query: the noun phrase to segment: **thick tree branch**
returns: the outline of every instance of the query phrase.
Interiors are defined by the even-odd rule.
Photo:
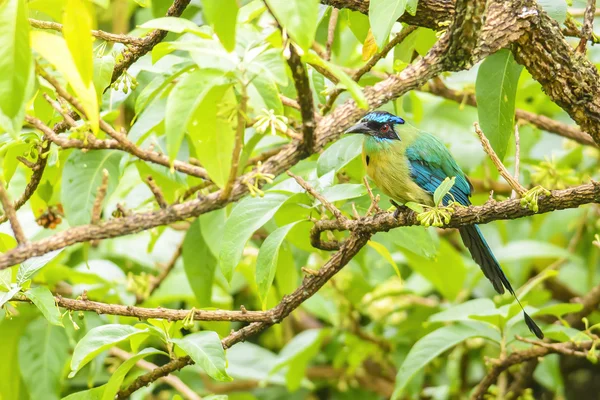
[[[314,107],[312,91],[309,83],[306,69],[300,57],[293,44],[290,44],[290,56],[288,60],[288,64],[292,73],[297,93],[298,102],[300,106],[300,110],[302,118],[303,140],[304,147],[307,153],[313,153],[315,144],[314,135],[315,128]]]
[[[398,218],[394,218],[393,213],[380,213],[373,216],[352,220],[342,223],[336,220],[320,220],[316,222],[311,233],[311,240],[314,246],[321,248],[320,241],[320,233],[329,230],[360,230],[372,233],[389,230],[401,226],[419,225],[415,212],[408,210],[399,213]],[[457,208],[454,212],[449,223],[443,228],[455,228],[466,225],[483,224],[502,219],[515,219],[536,214],[528,208],[522,208],[519,199],[509,199],[501,202],[488,202],[481,206],[472,206],[464,208]],[[600,202],[600,183],[594,182],[567,189],[551,191],[551,195],[540,197],[538,201],[539,213],[544,213],[569,208],[575,208],[584,204]],[[336,246],[328,246],[325,250],[335,249]],[[597,294],[600,302],[600,287]],[[593,305],[596,297],[589,302]]]

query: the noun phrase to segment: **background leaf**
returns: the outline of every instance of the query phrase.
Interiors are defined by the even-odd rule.
[[[280,24],[284,27],[293,40],[305,51],[309,49],[314,39],[317,27],[319,0],[266,0],[270,8]]]
[[[120,176],[119,164],[122,156],[122,152],[107,150],[89,152],[73,151],[66,160],[62,176],[61,198],[66,218],[71,226],[87,224],[91,223],[91,214],[97,191],[101,184],[104,169],[108,170],[108,185],[104,205],[116,189]]]
[[[407,0],[371,0],[369,4],[369,19],[372,33],[379,48],[381,49],[387,41],[393,25],[405,11]]]
[[[208,22],[212,25],[216,33],[226,50],[231,52],[235,46],[236,22],[237,21],[238,7],[236,0],[202,0],[203,10]]]

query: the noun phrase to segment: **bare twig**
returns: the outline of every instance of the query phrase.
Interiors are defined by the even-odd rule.
[[[515,165],[514,178],[517,182],[519,181],[520,173],[520,138],[518,124],[516,124],[515,127]],[[511,199],[513,199],[517,198],[517,194],[515,190],[513,190],[511,194]]]
[[[293,44],[290,44],[290,56],[288,60],[288,64],[291,70],[295,85],[302,118],[302,126],[303,142],[304,148],[307,153],[312,153],[314,150],[314,138],[315,122],[313,96],[310,86],[306,69],[300,57]]]
[[[542,357],[552,353],[562,353],[573,350],[588,350],[592,345],[593,341],[588,341],[577,344],[569,342],[554,344],[549,347],[538,346],[525,350],[513,352],[505,358],[501,360],[494,360],[493,365],[491,369],[479,384],[473,392],[471,396],[471,400],[483,400],[486,393],[489,388],[497,379],[500,374],[511,366]]]
[[[162,283],[173,269],[175,266],[178,260],[182,254],[183,248],[183,242],[177,248],[173,255],[169,261],[156,277],[154,277],[151,279],[148,291],[148,297],[152,295],[153,292],[159,288]]]
[[[592,40],[593,32],[593,24],[595,15],[596,7],[596,0],[588,0],[587,2],[586,9],[584,15],[584,24],[582,30],[582,36],[578,45],[576,51],[581,54],[585,54],[587,42]]]
[[[92,30],[91,33],[92,36],[105,41],[112,42],[117,42],[130,45],[142,45],[146,42],[144,39],[128,35],[119,34],[115,34],[99,30]],[[31,26],[36,28],[53,30],[57,31],[62,32],[64,25],[54,22],[45,21],[29,18],[29,22]]]
[[[100,222],[103,205],[104,200],[107,192],[109,179],[109,174],[107,169],[103,169],[102,174],[102,180],[100,185],[97,190],[95,200],[93,204],[91,219],[91,224],[96,224]]]
[[[71,127],[76,127],[77,123],[76,122],[71,116],[70,114],[63,109],[59,103],[51,99],[49,95],[47,93],[43,93],[44,98],[58,113],[62,115],[66,123]]]
[[[145,181],[150,189],[156,200],[158,204],[161,209],[166,209],[168,206],[168,204],[164,197],[164,196],[160,188],[156,183],[153,178],[150,175],[146,177]]]
[[[337,220],[341,222],[347,220],[340,210],[331,203],[323,196],[314,189],[310,184],[300,177],[294,174],[290,171],[287,171],[287,174],[291,177],[303,188],[312,196],[320,202],[328,210],[334,215]]]
[[[382,211],[378,204],[379,202],[379,196],[375,196],[369,184],[368,179],[365,175],[363,178],[363,182],[367,190],[367,192],[371,200],[371,203],[367,212],[366,215],[370,215],[374,210],[376,214]]]
[[[244,137],[246,125],[246,118],[248,97],[245,84],[243,84],[241,89],[240,98],[240,102],[237,113],[237,123],[235,143],[232,155],[232,162],[228,180],[221,193],[220,199],[224,200],[228,199],[231,193],[232,188],[238,174],[240,157],[244,141]]]
[[[7,192],[3,181],[0,179],[0,202],[3,206],[4,214],[8,219],[9,221],[16,240],[19,245],[27,243],[27,239],[21,226],[18,220],[14,206]]]
[[[476,121],[474,124],[475,130],[482,144],[485,151],[491,159],[499,172],[503,177],[516,192],[521,196],[527,191],[508,171],[496,154],[489,142],[481,130],[478,123]]]
[[[173,375],[168,375],[158,379],[161,381],[169,385],[179,392],[185,400],[202,400],[202,398],[197,394],[179,378]],[[109,351],[110,354],[124,361],[130,359],[133,355],[117,347],[112,347]],[[142,359],[136,362],[136,366],[144,370],[149,371],[159,368],[158,366],[145,360]]]
[[[339,10],[336,8],[332,8],[328,27],[328,35],[326,45],[326,55],[325,59],[329,61],[331,58],[332,47],[334,39],[336,26],[338,20]]]

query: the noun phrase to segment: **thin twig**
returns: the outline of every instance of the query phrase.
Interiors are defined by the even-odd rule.
[[[173,375],[168,375],[158,379],[161,381],[169,385],[179,392],[185,400],[202,400],[202,398],[197,394],[179,378]],[[133,355],[117,347],[112,347],[109,351],[110,354],[124,361],[129,360]],[[136,362],[136,366],[147,371],[151,371],[158,368],[158,366],[145,360],[142,359]]]
[[[514,178],[517,182],[518,181],[520,176],[520,137],[518,124],[515,124],[515,165]],[[512,190],[511,195],[511,199],[513,199],[517,198],[517,194],[515,190]]]
[[[40,166],[35,162],[29,161],[29,160],[22,156],[17,156],[16,159],[22,163],[27,167],[35,171]]]
[[[587,352],[579,351],[575,349],[562,346],[558,343],[547,343],[543,341],[538,340],[534,340],[526,338],[516,335],[516,339],[523,342],[550,349],[557,353],[573,356],[585,358],[587,357]]]
[[[241,85],[240,102],[237,113],[237,124],[235,142],[232,157],[231,167],[228,180],[221,192],[220,198],[224,200],[228,199],[231,193],[232,188],[238,174],[239,163],[244,141],[244,137],[246,125],[248,96],[247,92],[247,88],[245,84]]]
[[[125,44],[134,45],[141,45],[145,43],[144,38],[140,38],[128,35],[120,34],[115,34],[99,30],[91,30],[91,36],[95,37],[102,40],[110,42],[117,42]],[[32,27],[42,29],[47,29],[62,32],[63,28],[62,24],[54,22],[38,20],[29,18],[29,22]]]
[[[168,206],[168,204],[164,197],[164,196],[160,188],[156,183],[153,178],[150,175],[146,177],[145,181],[153,194],[158,204],[161,209],[166,209]]]
[[[287,61],[292,73],[297,94],[298,102],[300,106],[300,111],[302,118],[302,130],[304,150],[308,153],[314,152],[314,145],[315,115],[312,90],[311,90],[306,69],[294,45],[290,43],[289,47],[290,51],[290,56]]]
[[[336,8],[332,8],[328,27],[328,35],[326,45],[326,57],[325,59],[329,61],[331,58],[332,47],[334,39],[336,26],[338,20],[339,10]]]
[[[72,118],[70,114],[64,110],[58,102],[51,99],[49,95],[47,93],[43,93],[43,96],[46,101],[62,116],[67,124],[71,127],[76,127],[77,125],[76,121]]]
[[[367,212],[366,215],[370,215],[373,211],[374,209],[376,214],[382,211],[378,204],[379,202],[379,195],[375,196],[368,182],[368,179],[365,175],[363,178],[363,182],[367,190],[367,192],[371,200],[371,203]]]
[[[475,130],[482,144],[485,151],[491,159],[498,171],[514,190],[521,196],[528,191],[508,172],[508,171],[496,154],[490,144],[489,140],[485,136],[481,130],[478,123],[476,121],[474,124]]]
[[[175,266],[178,260],[182,254],[183,246],[182,242],[177,248],[173,255],[169,261],[164,268],[162,268],[159,274],[151,279],[148,291],[148,297],[150,297],[154,291],[158,289],[162,283],[173,269]]]
[[[96,224],[100,222],[103,205],[104,200],[107,192],[109,179],[109,174],[107,169],[103,169],[102,174],[102,180],[100,185],[97,190],[95,200],[93,204],[91,219],[91,224]]]
[[[576,50],[580,54],[585,54],[586,50],[587,42],[592,41],[593,33],[593,24],[595,15],[596,7],[596,0],[588,0],[584,15],[584,22],[582,30],[582,36]]]
[[[9,221],[16,240],[19,245],[27,243],[27,239],[21,226],[18,220],[14,206],[7,192],[3,181],[0,179],[0,202],[3,206],[4,214],[8,219]]]
[[[303,188],[312,196],[316,199],[323,204],[323,206],[333,214],[338,221],[343,221],[347,219],[337,207],[336,207],[324,197],[313,188],[310,184],[300,177],[294,174],[290,171],[287,171],[287,174],[291,177]]]

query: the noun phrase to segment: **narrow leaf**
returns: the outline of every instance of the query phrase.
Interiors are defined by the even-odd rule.
[[[111,375],[110,379],[104,387],[104,390],[102,400],[113,400],[120,388],[127,374],[135,365],[138,361],[146,357],[159,354],[168,355],[164,352],[153,348],[145,348],[121,364]]]
[[[515,62],[512,52],[506,49],[502,49],[486,58],[479,68],[476,81],[476,93],[478,117],[483,131],[500,159],[504,158],[509,140],[514,130],[515,118],[515,100],[518,81],[523,67]]]
[[[286,30],[290,36],[303,50],[307,51],[313,43],[317,28],[318,22],[319,0],[266,0],[267,3],[278,21]]]
[[[37,257],[33,257],[28,259],[22,263],[18,270],[16,279],[17,285],[21,286],[28,280],[32,278],[37,271],[38,271],[48,263],[64,249],[59,249],[53,251]]]
[[[407,0],[371,0],[369,4],[369,19],[372,32],[378,47],[381,49],[387,40],[394,24],[405,11]]]
[[[211,307],[212,289],[215,271],[217,266],[217,260],[210,250],[202,235],[201,230],[200,220],[198,219],[191,224],[186,234],[183,246],[183,257],[184,269],[189,283],[198,301],[200,307]]]
[[[218,335],[214,332],[210,331],[204,331],[191,334],[186,336],[181,339],[171,339],[173,343],[179,347],[192,358],[192,360],[202,368],[208,375],[217,380],[222,381],[230,381],[233,379],[226,373],[226,359],[224,350]]]
[[[500,336],[498,331],[488,324],[475,322],[462,323],[443,327],[421,338],[411,349],[409,353],[399,369],[396,378],[396,385],[392,399],[400,399],[404,389],[414,375],[428,364],[439,355],[448,349],[458,344],[471,337],[482,337],[500,342]]]
[[[33,65],[30,47],[28,13],[25,0],[6,0],[0,4],[0,127],[15,134],[20,130],[24,116],[25,105],[33,87]]]
[[[238,5],[236,0],[202,0],[204,15],[213,28],[219,39],[227,51],[231,52],[235,47],[235,39],[237,15],[239,10]]]
[[[54,296],[46,286],[38,286],[24,292],[24,295],[33,302],[38,309],[39,309],[50,324],[58,326],[63,326],[61,314],[56,305]]]
[[[267,295],[274,279],[278,262],[279,250],[285,238],[291,229],[301,221],[296,221],[279,228],[272,232],[264,241],[259,251],[256,263],[256,280],[258,287],[258,293],[264,308],[266,305]]]
[[[88,332],[77,344],[74,350],[70,366],[71,370],[69,377],[73,377],[78,371],[99,354],[113,346],[136,335],[148,333],[148,329],[141,330],[129,325],[110,324],[96,327]]]
[[[277,211],[289,197],[289,195],[280,193],[271,192],[267,192],[264,197],[248,197],[241,201],[233,210],[226,223],[221,250],[219,257],[221,271],[228,280],[231,280],[234,269],[241,259],[244,246],[253,233],[268,221]]]

